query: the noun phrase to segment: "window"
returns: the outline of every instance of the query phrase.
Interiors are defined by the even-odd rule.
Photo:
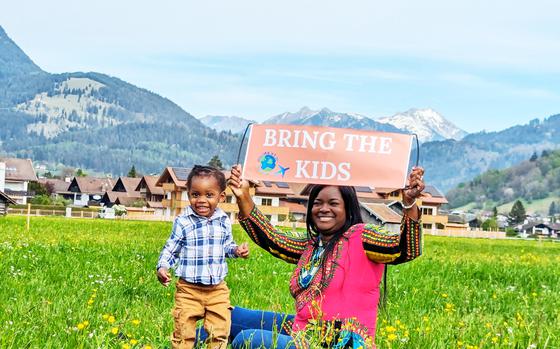
[[[226,198],[225,202],[228,203],[233,203],[233,196],[231,195],[227,195]]]
[[[432,228],[432,224],[430,223],[425,223],[422,225],[423,229],[426,229],[431,230]]]
[[[272,198],[262,198],[261,203],[261,205],[266,206],[272,206]]]
[[[287,220],[287,215],[281,214],[278,215],[278,220],[279,222],[283,222]]]
[[[433,215],[433,208],[423,207],[422,210],[422,214],[425,215]]]

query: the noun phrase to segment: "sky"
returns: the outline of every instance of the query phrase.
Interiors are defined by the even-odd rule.
[[[44,1],[4,1],[0,15],[0,24],[14,41],[43,69],[52,73],[83,71],[95,71],[112,75],[168,98],[196,117],[211,115],[234,115],[260,121],[287,111],[295,112],[305,105],[315,110],[325,107],[335,111],[358,113],[374,118],[389,116],[413,108],[432,108],[467,132],[494,131],[560,113],[560,28],[558,21],[560,2],[550,0],[438,1],[375,1],[290,0],[278,1],[239,0],[190,1],[100,0],[93,2],[63,0]]]

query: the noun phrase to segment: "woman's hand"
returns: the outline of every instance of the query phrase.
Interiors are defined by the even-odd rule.
[[[227,182],[229,187],[237,198],[244,196],[250,196],[249,191],[250,186],[248,181],[241,178],[242,170],[241,165],[238,164],[232,167],[231,173],[230,177]]]
[[[227,181],[229,187],[233,193],[236,197],[238,206],[239,206],[241,216],[246,217],[250,214],[254,206],[250,192],[250,185],[248,181],[241,178],[242,169],[240,165],[236,165],[232,167],[230,178]]]
[[[412,204],[420,195],[425,188],[425,183],[424,185],[423,179],[424,169],[421,167],[414,167],[409,175],[408,186],[402,191],[403,199],[403,203],[408,206]]]

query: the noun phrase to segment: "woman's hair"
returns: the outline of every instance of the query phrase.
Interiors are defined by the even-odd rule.
[[[339,191],[343,199],[346,216],[346,221],[342,228],[334,234],[324,247],[324,251],[321,262],[321,263],[324,268],[324,261],[328,259],[343,234],[352,226],[363,222],[360,210],[360,207],[355,188],[350,186],[335,186]],[[314,202],[321,190],[329,185],[314,185],[309,195],[306,220],[307,232],[308,236],[313,240],[315,244],[319,244],[319,236],[320,232],[317,228],[315,222],[313,221],[312,208]]]
[[[192,183],[192,179],[195,177],[214,177],[217,181],[220,188],[222,192],[226,190],[226,181],[225,176],[222,171],[212,166],[207,166],[195,165],[192,169],[187,178],[187,182],[186,184],[187,190],[191,191],[190,190]]]

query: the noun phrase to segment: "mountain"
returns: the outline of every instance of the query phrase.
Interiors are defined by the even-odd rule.
[[[166,165],[189,166],[195,163],[205,163],[216,153],[226,164],[234,162],[230,149],[237,148],[238,137],[206,127],[197,119],[171,101],[145,89],[140,88],[114,77],[96,72],[52,74],[42,71],[7,35],[0,26],[0,126],[0,153],[73,166],[117,174],[126,173],[132,164],[145,173],[159,172]]]
[[[288,124],[303,125],[326,126],[344,128],[348,128],[402,133],[401,130],[389,124],[377,122],[363,115],[334,112],[326,108],[316,111],[312,110],[307,107],[305,107],[294,113],[286,112],[268,119],[262,123],[267,124]]]
[[[555,151],[542,151],[540,158],[536,153],[529,159],[515,165],[502,170],[489,170],[471,180],[458,186],[447,193],[447,197],[450,207],[459,207],[471,204],[478,207],[489,209],[520,199],[526,202],[531,202],[544,199],[556,200],[560,195],[560,150]],[[545,212],[549,207],[542,207]]]
[[[378,122],[390,124],[402,130],[417,134],[420,141],[425,142],[439,140],[451,139],[460,140],[468,133],[459,128],[432,109],[411,109],[403,113],[398,113],[390,117],[376,119]]]
[[[208,115],[208,116],[201,118],[200,121],[206,126],[214,129],[218,131],[229,131],[233,133],[238,133],[244,131],[246,127],[249,123],[256,123],[256,121],[245,119],[241,117],[233,116],[212,116]]]
[[[451,140],[428,142],[421,145],[421,156],[420,165],[424,167],[426,171],[425,177],[428,182],[436,185],[441,189],[446,191],[491,169],[501,169],[512,166],[530,158],[534,152],[540,153],[544,150],[552,150],[560,148],[560,114],[547,117],[542,121],[535,119],[524,125],[515,126],[499,132],[481,132],[467,135],[459,141]]]

